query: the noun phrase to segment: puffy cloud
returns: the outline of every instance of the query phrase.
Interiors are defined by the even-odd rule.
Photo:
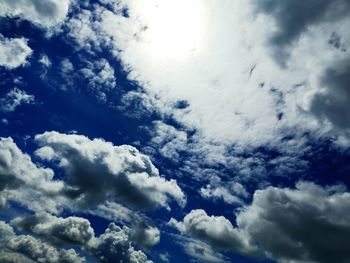
[[[46,244],[35,238],[31,236],[16,236],[18,237],[11,238],[7,244],[7,247],[11,250],[16,252],[21,253],[34,260],[39,262],[56,263],[60,262],[73,263],[84,262],[86,261],[79,257],[73,249],[67,250],[62,249],[58,250],[52,246]]]
[[[16,17],[33,22],[33,23],[42,27],[51,27],[60,23],[64,21],[68,12],[70,1],[68,0],[46,0],[48,1],[32,0],[29,1],[25,0],[5,0],[0,2],[0,16]]]
[[[318,262],[325,263],[334,262],[335,258],[339,262],[349,262],[350,256],[347,246],[349,241],[350,226],[349,222],[350,198],[350,193],[345,191],[343,186],[322,187],[309,182],[299,182],[295,189],[270,187],[255,192],[252,204],[246,207],[236,214],[237,227],[233,227],[225,217],[209,216],[202,210],[192,210],[181,223],[173,219],[169,223],[177,228],[183,234],[205,241],[214,247],[230,249],[236,252],[246,254],[264,255],[280,262]]]
[[[295,190],[289,189],[269,188],[255,192],[253,203],[237,216],[237,223],[249,234],[250,240],[258,245],[268,256],[283,262],[303,262],[307,261],[316,262],[334,262],[334,258],[339,262],[349,262],[350,256],[346,246],[349,242],[350,225],[349,216],[350,207],[349,203],[350,197],[350,193],[344,191],[343,187],[336,186],[323,188],[312,183],[299,183]]]
[[[46,132],[36,136],[36,140],[42,147],[50,147],[54,153],[44,156],[41,150],[38,151],[38,156],[45,160],[56,160],[66,173],[66,195],[77,201],[80,205],[89,207],[100,204],[111,199],[129,205],[141,208],[164,207],[169,208],[169,197],[173,198],[182,206],[186,198],[174,179],[169,181],[164,178],[159,176],[159,172],[153,165],[148,157],[138,152],[136,148],[127,145],[119,146],[114,146],[113,144],[100,139],[89,140],[86,136],[61,134],[56,132]]]
[[[17,89],[19,88],[15,88],[11,90],[2,98],[0,98],[0,110],[4,112],[11,112],[15,111],[17,107],[23,104],[31,104],[35,103],[35,99],[33,95],[31,95],[27,94],[24,90]]]
[[[0,138],[0,175],[1,179],[0,184],[0,197],[5,200],[8,199],[20,202],[30,208],[36,210],[46,209],[52,211],[57,211],[56,202],[58,201],[51,198],[46,198],[49,196],[54,197],[63,189],[63,182],[53,180],[54,172],[50,169],[40,167],[33,163],[29,155],[23,153],[16,145],[11,138]]]
[[[243,253],[250,253],[254,252],[252,248],[250,248],[241,230],[234,228],[234,227],[229,220],[222,216],[208,216],[204,210],[198,209],[192,211],[184,217],[183,222],[179,222],[172,218],[168,224],[176,228],[183,234],[194,237],[203,241],[206,241],[214,247],[218,247],[224,249],[229,249]]]
[[[58,246],[67,245],[72,245],[80,248],[89,254],[97,258],[102,262],[127,262],[134,263],[149,262],[146,255],[141,251],[136,251],[130,243],[134,242],[145,248],[150,248],[159,242],[159,230],[154,227],[140,225],[135,228],[129,228],[125,226],[121,228],[113,223],[109,225],[104,234],[96,237],[92,228],[88,220],[80,217],[71,216],[66,218],[62,218],[45,213],[42,213],[31,216],[25,217],[18,217],[12,220],[11,224],[16,226],[20,230],[36,235]],[[6,237],[14,233],[11,227],[5,224],[6,228],[4,226],[1,233]]]
[[[50,238],[54,238],[66,242],[76,244],[85,244],[89,242],[94,236],[94,231],[90,225],[90,222],[84,218],[71,216],[72,217],[63,218],[57,217],[46,213],[42,213],[32,216],[15,218],[11,223],[15,225],[23,230],[38,234],[43,235]]]
[[[111,223],[105,233],[98,237],[93,240],[90,244],[90,250],[101,262],[108,263],[116,262],[137,263],[149,263],[152,262],[148,260],[147,257],[143,252],[134,250],[134,247],[130,246],[129,237],[125,230]]]
[[[34,263],[36,262],[32,260],[22,255],[23,254],[8,252],[0,252],[0,262],[7,263]]]
[[[28,45],[28,40],[24,38],[5,38],[1,33],[0,36],[0,66],[2,66],[9,69],[13,69],[25,64],[27,62],[27,58],[32,54],[32,50]],[[0,2],[0,6],[1,8],[1,4]]]
[[[0,239],[1,245],[0,259],[2,257],[4,262],[18,262],[19,259],[23,259],[23,262],[32,262],[30,259],[34,260],[35,262],[52,263],[64,262],[67,263],[74,263],[85,262],[85,259],[80,257],[73,249],[66,250],[64,249],[58,249],[48,244],[44,243],[40,240],[28,235],[16,235],[11,226],[10,226],[2,221],[0,223],[0,233],[2,234]]]
[[[159,243],[160,239],[160,233],[159,229],[155,227],[149,226],[146,224],[141,222],[137,222],[139,223],[131,229],[130,229],[129,233],[130,239],[143,248],[148,249],[152,248],[154,246]]]

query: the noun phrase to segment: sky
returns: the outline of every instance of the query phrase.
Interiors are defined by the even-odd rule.
[[[350,41],[350,2],[346,0],[219,0],[0,0],[0,262],[85,263],[215,262],[256,263],[350,263]]]

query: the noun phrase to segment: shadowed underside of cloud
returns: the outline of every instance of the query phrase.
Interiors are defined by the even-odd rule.
[[[350,226],[349,222],[350,200],[350,193],[345,191],[344,186],[323,187],[310,183],[303,182],[298,184],[296,189],[270,187],[263,190],[256,191],[251,205],[247,206],[236,215],[238,227],[234,227],[225,217],[208,216],[204,210],[192,210],[181,223],[173,219],[168,224],[175,226],[181,233],[206,242],[215,248],[234,251],[242,254],[258,256],[263,255],[281,262],[317,262],[330,263],[335,261],[340,262],[349,262],[350,258],[348,247],[350,240]]]

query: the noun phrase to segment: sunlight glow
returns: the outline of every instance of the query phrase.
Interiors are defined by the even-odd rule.
[[[146,50],[146,52],[150,52],[153,57],[169,59],[182,60],[188,57],[191,53],[199,48],[204,35],[205,25],[205,9],[200,0],[156,0],[154,1],[147,1],[143,8],[144,20],[146,26],[144,31],[141,36],[150,50]]]

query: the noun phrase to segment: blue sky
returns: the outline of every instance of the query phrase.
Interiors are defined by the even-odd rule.
[[[0,0],[0,262],[298,262],[349,262],[350,223],[350,153],[349,30],[349,2],[323,0],[306,2],[267,0],[258,1],[164,0],[96,0],[92,1],[66,0]]]

